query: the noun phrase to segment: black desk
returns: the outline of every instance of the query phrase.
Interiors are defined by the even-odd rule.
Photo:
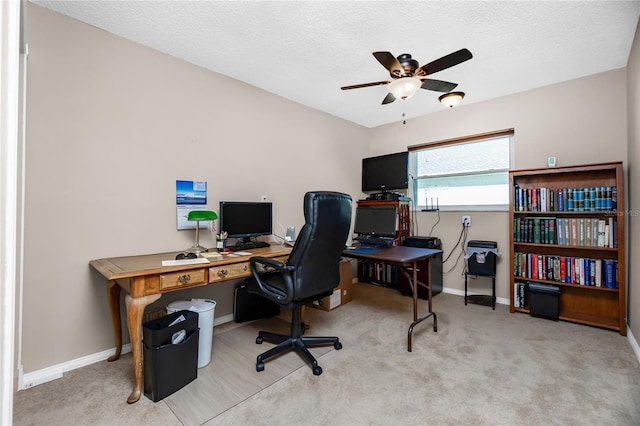
[[[374,248],[370,249],[364,248],[349,249],[343,251],[343,256],[354,259],[378,262],[396,265],[403,273],[407,277],[412,288],[413,298],[413,321],[410,325],[408,331],[408,351],[412,352],[412,332],[414,327],[419,323],[433,315],[434,323],[434,332],[437,332],[437,316],[432,310],[431,276],[430,271],[427,275],[427,283],[420,282],[417,277],[418,263],[428,259],[429,269],[431,268],[431,258],[437,254],[442,252],[442,250],[400,246],[395,247],[381,248]],[[422,317],[418,317],[418,285],[422,285],[428,289],[428,312]]]

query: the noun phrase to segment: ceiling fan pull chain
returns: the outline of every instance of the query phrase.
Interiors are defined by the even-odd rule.
[[[403,110],[402,114],[403,120],[403,125],[406,125],[405,114],[405,101],[403,98],[402,102],[402,106]]]

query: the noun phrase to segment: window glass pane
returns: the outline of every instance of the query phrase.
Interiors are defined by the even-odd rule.
[[[502,136],[496,138],[444,146],[412,152],[411,161],[414,179],[412,190],[414,205],[418,208],[427,207],[432,208],[436,206],[441,208],[454,207],[468,207],[474,209],[484,206],[507,206],[509,201],[508,172],[510,165],[510,152],[512,136]]]
[[[431,207],[436,205],[441,206],[484,205],[491,205],[508,204],[508,172],[502,172],[488,174],[425,179],[417,180],[417,191],[416,204],[422,206],[428,205]]]
[[[489,170],[509,170],[509,137],[502,137],[486,141],[467,143],[456,145],[451,145],[419,151],[416,158],[417,176],[421,176],[482,171]]]

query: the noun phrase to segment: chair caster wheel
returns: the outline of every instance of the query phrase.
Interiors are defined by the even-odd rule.
[[[263,338],[259,336],[259,337],[256,338],[256,344],[262,344],[263,342]]]
[[[256,365],[256,371],[259,372],[263,371],[265,367],[264,364],[265,363],[259,362]]]
[[[319,366],[313,366],[313,374],[317,376],[321,375],[323,371],[321,367]]]
[[[337,350],[343,349],[341,348],[343,347],[341,343],[341,342],[337,342],[334,344],[334,348]]]

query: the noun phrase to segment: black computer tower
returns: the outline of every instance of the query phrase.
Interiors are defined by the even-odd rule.
[[[430,259],[431,265],[431,277],[432,295],[436,295],[442,292],[443,288],[443,261],[442,253],[439,253]],[[442,249],[441,239],[434,237],[428,237],[412,236],[404,238],[403,246],[436,249]],[[412,290],[407,279],[401,273],[398,285],[399,291],[403,294],[408,295],[412,295]],[[428,261],[418,263],[418,279],[426,284],[426,273]],[[424,299],[428,299],[428,290],[422,286],[418,286],[418,297]]]
[[[279,315],[280,313],[280,305],[257,294],[249,293],[244,285],[235,289],[234,306],[234,320],[238,323],[259,319],[267,318]]]

